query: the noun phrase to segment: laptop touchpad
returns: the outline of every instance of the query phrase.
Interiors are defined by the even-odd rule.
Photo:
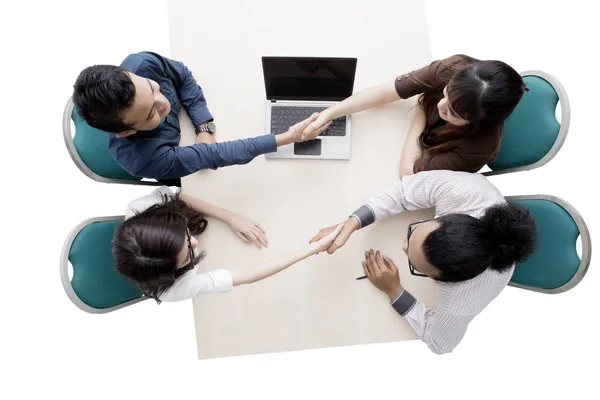
[[[294,146],[294,154],[297,155],[317,155],[315,156],[321,155],[321,139],[315,139],[310,141],[295,143]]]

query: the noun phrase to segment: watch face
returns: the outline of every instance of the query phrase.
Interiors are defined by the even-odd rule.
[[[215,133],[216,131],[216,126],[213,122],[209,122],[207,125],[209,133],[210,132],[211,133]]]

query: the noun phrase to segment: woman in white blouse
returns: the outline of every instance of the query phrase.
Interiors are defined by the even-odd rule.
[[[253,243],[260,248],[268,244],[265,231],[259,224],[247,218],[203,201],[197,198],[179,193],[175,194],[168,187],[161,187],[150,194],[130,203],[126,213],[124,222],[117,227],[113,240],[113,257],[116,268],[121,274],[135,282],[145,296],[153,298],[159,303],[163,301],[178,301],[188,299],[201,294],[230,291],[234,286],[252,283],[267,278],[310,256],[325,250],[330,246],[341,227],[331,234],[301,250],[282,259],[253,269],[241,271],[232,271],[220,269],[198,274],[197,267],[204,255],[199,253],[195,236],[204,232],[208,226],[204,215],[216,218],[228,224],[241,240],[249,244]]]

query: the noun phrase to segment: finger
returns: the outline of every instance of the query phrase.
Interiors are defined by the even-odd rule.
[[[303,132],[301,136],[301,140],[310,140],[315,138],[327,129],[332,123],[332,121],[330,121],[324,125],[320,125],[316,123],[311,123],[307,129]]]
[[[341,247],[344,246],[348,238],[348,234],[340,233],[335,239],[332,244],[329,248],[329,254],[334,254],[332,253]]]
[[[318,241],[329,234],[333,231],[335,230],[335,226],[332,227],[324,228],[319,231],[310,241],[309,244]]]
[[[317,136],[326,130],[332,123],[332,121],[329,121],[328,123],[324,125],[320,128],[316,130],[316,135],[313,134],[314,136]]]
[[[370,262],[370,260],[369,260],[365,262],[365,265],[367,269],[367,275],[370,279],[374,274],[374,270],[373,267]],[[365,252],[365,256],[368,258],[366,259],[370,259],[370,254],[367,252]]]
[[[389,269],[386,264],[385,264],[380,252],[381,251],[377,251],[375,255],[375,260],[377,264],[378,268],[381,272],[388,271]]]
[[[375,253],[373,249],[370,249],[368,253],[369,260],[369,264],[374,274],[380,274],[381,271],[380,270],[377,264],[375,257]]]
[[[328,254],[332,254],[340,247],[342,247],[339,244],[334,241],[329,247],[328,250]]]
[[[254,222],[254,225],[261,231],[266,235],[267,233],[265,229],[258,223]]]
[[[268,247],[268,242],[266,239],[266,237],[262,231],[261,231],[256,227],[252,227],[253,234],[254,234],[264,247]]]
[[[333,232],[329,235],[327,236],[330,236],[331,240],[334,240],[339,234],[342,230],[344,226],[345,225],[341,224],[337,226]]]
[[[310,137],[315,129],[318,128],[318,124],[317,124],[314,122],[309,125],[309,126],[305,128],[301,136],[302,141],[303,140],[306,140],[306,138]]]
[[[249,245],[251,245],[251,243],[245,236],[238,232],[236,232],[236,233],[240,238],[243,242]]]
[[[311,239],[309,243],[310,244],[318,241],[326,235],[324,232],[321,231]]]
[[[309,125],[317,119],[318,115],[318,113],[313,113],[310,117],[298,123],[297,126],[302,128],[302,130],[306,129]]]
[[[397,270],[397,268],[394,263],[393,260],[388,257],[384,255],[383,254],[383,259],[386,265],[389,269],[393,271],[393,270]]]
[[[367,278],[371,279],[371,276],[369,271],[367,267],[367,263],[363,261],[362,264],[363,270],[365,274],[367,277]]]
[[[259,248],[262,248],[261,244],[259,240],[254,233],[251,230],[243,234],[253,243]]]

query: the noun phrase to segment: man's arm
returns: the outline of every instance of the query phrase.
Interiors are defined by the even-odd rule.
[[[307,119],[296,124],[283,133],[276,135],[270,134],[257,137],[226,142],[208,144],[204,143],[187,146],[172,147],[165,145],[156,150],[150,163],[132,174],[136,176],[142,176],[148,178],[160,179],[179,178],[193,173],[203,169],[215,169],[227,166],[245,164],[249,162],[259,155],[276,151],[277,147],[290,144],[300,140],[300,136],[305,127],[316,119],[319,114],[315,113]],[[326,129],[329,125],[325,125],[322,130]]]
[[[354,231],[365,227],[377,221],[402,212],[436,207],[436,214],[440,215],[452,211],[456,211],[470,202],[478,190],[477,185],[470,181],[474,174],[461,173],[449,171],[431,171],[405,177],[375,194],[369,201],[358,209],[344,222],[344,228],[328,249],[328,253],[331,254],[344,245]],[[334,227],[332,226],[320,230],[316,236],[312,238],[311,242],[318,240],[333,231]]]
[[[204,96],[202,88],[198,84],[193,76],[191,71],[181,62],[157,55],[161,58],[167,74],[173,83],[181,103],[192,121],[194,129],[205,122],[212,120],[213,116],[208,109],[206,100]]]
[[[435,309],[427,309],[423,303],[415,299],[401,284],[398,269],[392,259],[372,249],[365,253],[365,260],[362,264],[364,272],[374,286],[390,298],[392,307],[403,317],[407,320],[420,339],[425,342],[434,353],[441,354],[450,352],[461,340],[472,317],[447,314]],[[450,298],[452,294],[444,294],[443,298]]]
[[[333,254],[336,250],[345,245],[350,236],[357,230],[372,224],[377,220],[382,219],[397,214],[406,210],[414,210],[432,207],[427,201],[415,201],[415,197],[411,193],[413,186],[404,184],[402,180],[397,182],[376,193],[369,201],[354,212],[348,218],[343,224],[343,229],[328,249],[328,254]],[[310,240],[310,243],[317,241],[332,232],[335,226],[331,226],[320,230],[317,235]],[[409,177],[412,178],[419,175]]]
[[[434,309],[428,309],[425,304],[417,300],[407,291],[403,290],[391,303],[393,308],[409,323],[419,338],[436,354],[442,354],[451,352],[460,342],[464,336],[472,317],[455,315],[439,312]]]
[[[274,135],[264,135],[258,137],[218,143],[208,144],[204,143],[187,146],[163,146],[155,152],[153,160],[134,174],[138,176],[142,176],[147,178],[162,179],[178,178],[183,177],[203,169],[215,169],[226,166],[246,164],[259,155],[275,151],[277,142]]]

